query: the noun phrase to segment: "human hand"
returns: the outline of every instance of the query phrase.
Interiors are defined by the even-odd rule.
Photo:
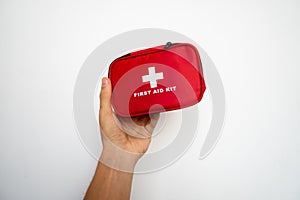
[[[132,118],[128,117],[121,117],[114,114],[111,107],[111,101],[112,89],[110,80],[107,78],[102,78],[102,86],[100,96],[100,101],[99,122],[101,131],[101,135],[103,146],[103,151],[100,160],[105,164],[110,165],[115,168],[120,168],[132,171],[136,162],[147,150],[149,146],[151,140],[151,136],[159,118],[159,113],[154,114],[135,117]]]

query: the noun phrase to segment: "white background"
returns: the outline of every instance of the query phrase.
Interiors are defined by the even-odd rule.
[[[132,199],[155,200],[195,199],[210,200],[228,199],[229,200],[277,199],[300,200],[300,127],[299,119],[300,85],[297,79],[299,73],[300,55],[300,4],[297,0],[275,1],[218,1],[214,0],[206,1],[78,1],[27,1],[1,0],[0,5],[0,160],[0,199],[82,199],[96,166],[96,162],[84,149],[77,135],[73,121],[72,104],[74,84],[82,63],[97,46],[107,39],[122,32],[138,28],[152,27],[170,29],[184,34],[199,43],[214,61],[223,81],[226,97],[226,119],[221,139],[211,155],[204,160],[198,160],[201,141],[197,139],[184,157],[170,167],[155,173],[134,176]]]

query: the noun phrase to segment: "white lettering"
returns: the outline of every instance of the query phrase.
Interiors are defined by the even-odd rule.
[[[166,92],[175,91],[176,90],[176,86],[172,86],[174,87],[168,87],[166,88]]]
[[[176,86],[173,86],[169,87],[164,88],[166,89],[162,88],[159,88],[150,90],[140,91],[133,93],[133,97],[141,97],[153,94],[157,94],[167,92],[172,92],[176,91]]]

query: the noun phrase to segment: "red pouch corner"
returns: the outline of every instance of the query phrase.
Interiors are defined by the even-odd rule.
[[[206,88],[205,84],[200,56],[196,47],[188,43],[172,43],[168,42],[167,44],[130,53],[116,59],[110,64],[108,77],[111,79],[112,87],[112,105],[116,114],[127,117],[131,117],[166,111],[175,110],[191,106],[197,103],[201,100]]]

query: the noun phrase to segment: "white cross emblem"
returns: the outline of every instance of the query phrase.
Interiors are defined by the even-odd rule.
[[[146,75],[142,76],[142,81],[145,82],[150,82],[150,87],[152,88],[156,88],[157,86],[157,80],[164,79],[163,74],[163,72],[157,73],[155,73],[155,67],[149,67],[148,69],[149,75]]]

